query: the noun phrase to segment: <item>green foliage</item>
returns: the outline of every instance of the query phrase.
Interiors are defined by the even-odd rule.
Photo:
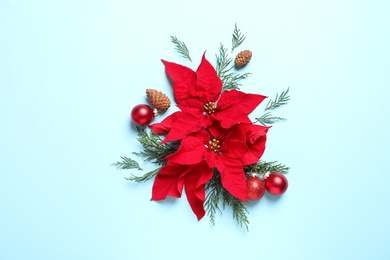
[[[244,204],[244,202],[236,198],[224,189],[221,190],[223,190],[222,194],[223,202],[223,208],[224,210],[226,205],[227,205],[231,207],[233,211],[233,217],[236,221],[239,226],[241,227],[245,226],[247,231],[249,231],[249,221],[248,216],[249,212]]]
[[[148,161],[155,164],[160,165],[160,166],[165,165],[165,161],[166,160],[162,159],[173,152],[170,146],[166,144],[161,145],[161,140],[160,136],[153,132],[138,128],[138,135],[137,139],[143,146],[145,150],[139,152],[132,153],[140,157],[144,158],[144,161]]]
[[[215,225],[215,219],[217,211],[222,214],[221,208],[219,207],[220,199],[222,199],[222,206],[223,210],[228,206],[232,207],[233,213],[233,217],[238,225],[241,227],[245,226],[248,232],[249,230],[249,221],[247,215],[249,213],[246,207],[242,201],[236,198],[223,188],[221,182],[220,175],[216,169],[214,175],[214,176],[206,185],[206,190],[207,194],[204,205],[206,211],[209,217],[212,224]]]
[[[215,170],[215,172],[211,180],[207,183],[206,182],[206,187],[205,189],[207,193],[207,194],[204,205],[206,212],[209,217],[212,224],[215,225],[215,219],[217,211],[222,215],[222,211],[219,207],[219,202],[223,188],[220,181],[219,173]]]
[[[125,178],[125,179],[136,182],[145,182],[153,178],[157,175],[161,168],[162,167],[159,167],[141,176],[137,176],[133,174],[130,175],[132,176]]]
[[[171,37],[171,41],[174,45],[175,46],[175,50],[179,52],[182,56],[192,62],[191,57],[190,59],[189,51],[185,43],[181,41],[178,40],[176,36],[169,36]]]
[[[285,89],[280,95],[278,94],[277,93],[275,99],[271,99],[267,104],[265,109],[264,110],[265,112],[261,117],[255,118],[257,122],[265,126],[273,124],[279,121],[287,120],[284,118],[272,115],[271,110],[273,110],[287,104],[290,99],[289,92],[289,88]]]
[[[155,164],[161,166],[144,174],[145,175],[137,176],[131,173],[131,176],[125,179],[136,182],[145,182],[155,177],[163,166],[167,163],[163,158],[168,155],[175,151],[170,146],[165,144],[161,145],[160,142],[162,141],[160,137],[155,133],[151,131],[147,131],[144,129],[138,129],[138,135],[137,139],[142,145],[144,149],[140,152],[134,152],[132,153],[138,156],[144,158],[144,161],[148,161]],[[136,161],[127,157],[121,157],[122,161],[119,161],[113,164],[115,166],[119,169],[135,169],[142,170],[139,165]]]
[[[268,125],[274,124],[275,122],[280,121],[286,120],[285,118],[274,116],[270,113],[272,112],[267,112],[260,117],[261,118],[256,118],[256,121],[265,126]]]
[[[285,89],[287,90],[281,91],[283,92],[279,95],[280,94],[276,94],[276,96],[274,100],[269,100],[265,109],[266,111],[268,110],[272,110],[279,107],[287,104],[290,99],[289,92],[289,88]]]
[[[239,88],[242,84],[239,83],[239,81],[248,77],[251,73],[242,73],[244,74],[238,73],[233,71],[234,65],[232,64],[232,60],[227,53],[227,50],[221,42],[218,55],[216,55],[216,69],[218,77],[220,78],[223,84],[223,90],[239,89]]]
[[[235,24],[235,28],[232,37],[232,47],[231,51],[232,53],[234,49],[238,47],[242,44],[246,37],[240,31],[237,27],[237,24]]]
[[[124,169],[122,170],[129,169],[136,169],[141,170],[143,169],[139,166],[138,162],[132,159],[127,157],[121,156],[122,161],[116,161],[118,162],[111,164],[117,167],[119,169]]]
[[[248,177],[251,172],[257,172],[255,173],[263,174],[267,172],[278,172],[283,174],[287,174],[290,168],[285,165],[281,164],[276,161],[267,162],[260,160],[258,163],[244,167],[244,169],[247,174]]]

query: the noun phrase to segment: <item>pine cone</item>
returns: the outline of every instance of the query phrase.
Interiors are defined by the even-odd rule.
[[[159,91],[152,89],[147,89],[146,92],[146,94],[151,104],[153,104],[154,107],[161,111],[165,111],[169,108],[171,103],[170,99],[166,95]]]
[[[235,59],[235,64],[237,68],[239,68],[243,67],[248,64],[252,57],[252,52],[249,50],[244,50],[237,54],[236,58]]]

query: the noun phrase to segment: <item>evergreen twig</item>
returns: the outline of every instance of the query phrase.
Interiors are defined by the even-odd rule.
[[[237,24],[235,24],[235,28],[232,37],[232,47],[231,51],[232,53],[234,49],[238,47],[242,44],[246,37],[239,31],[241,30],[237,28]]]
[[[232,58],[228,57],[227,50],[221,42],[218,55],[216,55],[216,69],[218,77],[220,78],[223,84],[223,90],[240,89],[238,88],[242,85],[239,81],[248,77],[251,73],[244,73],[242,74],[234,72],[231,70],[235,67],[234,66],[230,64],[232,63]]]
[[[178,40],[176,36],[169,36],[171,37],[171,41],[175,46],[175,50],[179,52],[182,56],[192,62],[191,57],[190,59],[189,51],[185,43],[179,40]]]
[[[249,176],[251,172],[263,173],[270,172],[278,172],[283,174],[287,174],[290,168],[285,165],[282,164],[277,162],[278,161],[272,161],[268,162],[260,160],[258,163],[244,167],[245,173],[246,171],[247,176]]]
[[[149,133],[143,129],[138,129],[138,135],[137,140],[144,146],[144,150],[140,152],[134,152],[132,153],[138,156],[144,158],[144,161],[149,161],[160,166],[165,164],[164,157],[174,152],[169,145],[165,144],[160,144],[162,140],[157,134],[151,131]]]
[[[132,173],[130,177],[125,177],[126,180],[128,180],[136,182],[145,182],[153,178],[157,175],[161,168],[162,167],[160,167],[155,169],[151,171],[150,171],[145,174],[141,176],[137,176],[133,174]]]
[[[225,210],[225,206],[228,205],[232,208],[233,212],[233,217],[236,221],[239,226],[241,227],[245,226],[247,231],[249,231],[249,221],[248,216],[249,212],[243,202],[243,201],[240,200],[231,195],[229,192],[224,189],[221,190],[223,190],[222,194],[223,200],[223,207]]]
[[[289,92],[289,88],[285,89],[287,90],[282,91],[281,95],[277,94],[274,100],[269,100],[265,109],[265,111],[270,110],[272,110],[279,107],[287,104],[290,99]]]
[[[220,199],[222,199],[222,204],[223,210],[227,206],[231,207],[233,211],[233,217],[236,221],[239,226],[241,227],[245,226],[248,232],[249,230],[249,221],[247,215],[249,212],[243,202],[233,196],[227,191],[222,187],[219,171],[215,170],[214,176],[206,185],[206,190],[208,193],[205,200],[204,206],[212,224],[215,225],[215,219],[217,210],[222,215],[222,210],[220,209],[219,204]]]
[[[132,159],[127,157],[121,156],[122,161],[116,161],[118,162],[111,164],[119,169],[136,169],[141,170],[143,169],[139,166],[138,162]]]
[[[161,138],[155,133],[151,131],[148,132],[144,129],[137,128],[138,132],[137,140],[143,145],[144,149],[140,152],[134,152],[132,153],[138,156],[144,158],[144,161],[149,161],[160,166],[157,168],[144,174],[145,175],[137,176],[131,173],[130,177],[125,177],[125,179],[136,182],[145,182],[155,177],[163,166],[166,164],[164,157],[174,152],[174,150],[170,146],[165,144],[161,145]],[[136,161],[127,157],[121,157],[122,161],[112,164],[119,169],[134,169],[143,170]]]
[[[285,118],[274,116],[269,112],[267,112],[259,118],[255,118],[257,122],[263,125],[264,126],[276,123],[277,121],[281,121],[286,120]]]
[[[204,207],[209,217],[212,224],[215,225],[215,220],[217,210],[222,215],[222,211],[219,206],[219,199],[220,201],[222,187],[220,183],[219,174],[215,173],[213,177],[206,185],[206,191],[208,191],[208,193],[205,200]]]
[[[257,120],[254,122],[257,122],[265,126],[268,125],[276,123],[276,122],[286,120],[285,118],[275,116],[274,117],[270,111],[287,104],[290,99],[289,92],[289,88],[285,89],[280,95],[277,92],[275,99],[271,100],[269,100],[264,111],[266,111],[261,117],[255,118]]]

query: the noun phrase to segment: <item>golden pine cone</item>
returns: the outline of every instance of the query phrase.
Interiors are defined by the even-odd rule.
[[[237,54],[236,58],[235,59],[235,64],[237,68],[239,68],[243,67],[248,64],[252,57],[252,52],[249,50],[244,50]]]
[[[165,111],[170,107],[171,103],[170,99],[166,95],[159,91],[152,89],[147,89],[146,92],[146,94],[151,104],[153,104],[154,107],[161,111]]]

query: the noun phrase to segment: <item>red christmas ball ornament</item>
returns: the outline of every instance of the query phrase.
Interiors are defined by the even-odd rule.
[[[263,197],[263,196],[265,192],[265,186],[263,181],[255,174],[251,174],[247,179],[246,181],[247,191],[246,195],[248,200],[258,200]]]
[[[283,174],[279,173],[272,173],[266,178],[265,183],[265,187],[270,194],[277,196],[281,195],[287,190],[288,186],[288,182],[287,179]]]
[[[153,109],[149,106],[145,104],[139,104],[132,109],[131,114],[132,121],[137,125],[139,126],[143,126],[147,125],[151,123],[154,117],[154,113]]]

